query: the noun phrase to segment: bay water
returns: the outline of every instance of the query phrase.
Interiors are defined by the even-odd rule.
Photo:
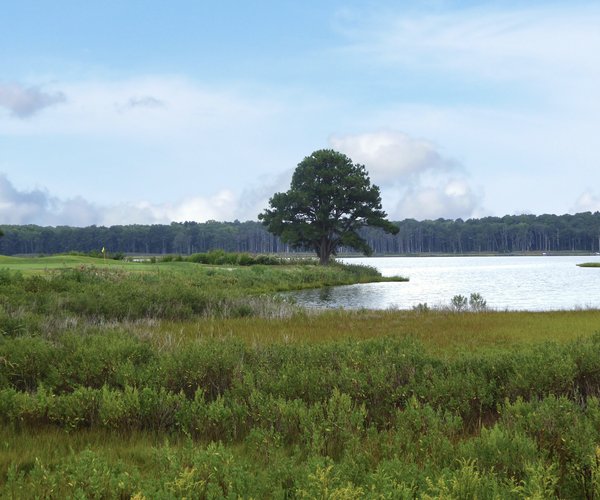
[[[290,294],[300,306],[312,308],[386,309],[390,308],[407,309],[425,303],[430,307],[448,306],[452,297],[459,294],[468,297],[472,293],[479,293],[487,302],[488,307],[497,310],[525,310],[536,311],[587,308],[600,308],[600,268],[583,268],[576,265],[585,262],[600,262],[600,255],[586,256],[507,256],[455,257],[392,257],[346,258],[340,260],[348,263],[374,266],[385,276],[403,276],[409,278],[410,282],[394,282],[361,284],[295,292]]]

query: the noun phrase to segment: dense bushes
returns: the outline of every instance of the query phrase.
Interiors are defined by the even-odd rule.
[[[500,422],[475,434],[463,434],[459,419],[415,400],[398,414],[391,430],[379,431],[364,426],[364,407],[355,406],[348,395],[336,391],[318,407],[298,407],[298,436],[292,445],[287,444],[281,427],[257,426],[241,434],[236,426],[238,418],[230,405],[219,399],[207,404],[201,396],[190,400],[181,395],[161,400],[162,422],[174,421],[190,427],[190,439],[201,433],[205,443],[189,440],[182,445],[164,443],[152,448],[143,459],[139,456],[125,464],[119,459],[106,460],[107,450],[74,452],[51,463],[39,461],[29,464],[8,466],[0,483],[0,494],[19,498],[79,496],[119,498],[142,494],[147,498],[176,498],[186,494],[196,498],[222,497],[331,498],[595,498],[600,492],[598,457],[597,400],[590,398],[590,406],[583,408],[567,399],[550,397],[543,400],[502,405]],[[95,403],[101,407],[98,425],[119,430],[117,436],[133,429],[132,416],[147,406],[153,407],[158,394],[127,389],[119,395],[104,388]],[[31,413],[46,405],[50,422],[64,409],[58,396],[43,395],[38,391],[38,406],[28,406]],[[89,397],[80,392],[78,396],[84,404],[78,414],[69,417],[73,423],[90,418],[84,411]],[[284,405],[265,402],[264,411]],[[26,403],[13,401],[25,415]],[[1,402],[5,404],[7,392],[3,390]],[[548,426],[547,434],[541,424]]]
[[[238,265],[242,266],[259,265],[279,265],[288,263],[286,260],[273,255],[253,255],[246,253],[232,253],[221,250],[212,250],[205,253],[196,253],[184,258],[186,261],[204,264],[217,265]],[[295,262],[300,263],[314,264],[315,262],[311,260],[306,260],[296,259]]]
[[[159,384],[174,392],[182,391],[190,397],[198,387],[203,388],[211,399],[228,391],[250,386],[286,398],[300,398],[310,402],[321,400],[336,387],[360,402],[367,402],[380,413],[388,406],[388,412],[414,395],[476,420],[495,410],[496,404],[506,398],[542,398],[549,394],[579,400],[600,395],[600,334],[568,345],[546,343],[519,350],[493,350],[471,354],[467,353],[445,360],[428,354],[416,341],[385,337],[358,342],[346,341],[309,344],[268,344],[251,347],[234,338],[205,340],[160,352],[149,343],[129,335],[124,328],[72,330],[45,336],[28,333],[9,334],[5,329],[0,339],[0,384],[31,392],[40,383],[59,391],[68,391],[79,385],[98,388],[104,385],[119,388],[128,383],[136,385]]]
[[[162,352],[122,331],[98,332],[85,334],[65,333],[50,340],[33,337],[4,337],[0,342],[0,418],[5,428],[26,430],[54,425],[74,433],[77,429],[148,432],[185,436],[199,443],[221,442],[230,456],[223,478],[227,491],[244,492],[244,479],[256,474],[256,463],[267,461],[290,491],[309,496],[322,488],[367,496],[382,489],[399,494],[459,495],[468,494],[519,498],[523,492],[543,489],[567,498],[598,494],[599,474],[597,451],[600,440],[599,384],[595,376],[600,370],[600,335],[568,345],[547,344],[517,351],[500,351],[442,359],[427,354],[418,343],[389,337],[357,342],[333,342],[320,344],[249,346],[234,339],[206,341]],[[26,474],[9,471],[5,488],[25,487],[36,476],[33,470]],[[292,453],[294,478],[271,460]],[[170,484],[185,491],[184,469],[173,471]],[[232,455],[229,446],[237,445],[245,449],[241,457]],[[135,490],[149,487],[140,479],[131,486]]]
[[[83,333],[66,332],[51,338],[23,336],[14,338],[4,337],[0,340],[0,388],[24,392],[34,397],[39,385],[56,395],[69,394],[81,387],[99,390],[149,389],[182,395],[192,401],[200,390],[208,403],[222,397],[248,407],[251,395],[262,394],[288,401],[301,401],[308,406],[325,402],[336,390],[351,397],[353,402],[366,408],[365,425],[385,429],[393,420],[397,409],[405,409],[413,399],[459,416],[467,427],[473,429],[496,419],[498,406],[506,400],[540,400],[549,396],[564,397],[579,403],[600,395],[600,334],[572,344],[560,345],[550,343],[517,351],[492,351],[485,354],[468,354],[445,360],[427,354],[417,342],[387,337],[356,342],[345,341],[316,344],[275,344],[251,347],[236,339],[206,340],[162,351],[122,330],[98,331]]]

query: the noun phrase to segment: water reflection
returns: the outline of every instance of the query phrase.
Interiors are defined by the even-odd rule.
[[[328,286],[322,288],[318,290],[318,300],[324,303],[330,302],[335,299],[334,298],[334,292],[333,287]]]

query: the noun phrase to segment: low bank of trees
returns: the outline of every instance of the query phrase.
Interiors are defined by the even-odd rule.
[[[375,228],[363,228],[360,233],[376,254],[467,253],[555,252],[560,251],[600,252],[600,212],[554,215],[522,215],[462,220],[441,219],[420,221],[409,219],[394,223],[400,228],[398,234],[392,235]],[[63,226],[53,227],[4,225],[0,228],[5,234],[0,240],[0,254],[49,254],[73,251],[87,252],[100,250],[103,246],[110,252],[157,254],[188,254],[220,249],[233,252],[268,253],[290,252],[290,248],[257,221],[225,222],[208,221],[204,223],[188,222],[165,225],[129,225],[105,227],[92,226],[81,228]]]

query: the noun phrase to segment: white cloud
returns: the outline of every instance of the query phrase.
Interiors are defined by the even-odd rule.
[[[588,211],[593,212],[600,211],[600,197],[590,190],[587,190],[580,195],[576,201],[572,211],[576,213],[579,212],[586,212]]]
[[[22,224],[88,226],[92,224],[105,226],[136,223],[145,224],[167,224],[171,222],[197,221],[202,222],[209,220],[227,221],[232,220],[238,215],[239,200],[234,193],[228,190],[223,190],[212,196],[206,197],[199,196],[186,198],[173,203],[156,204],[144,201],[106,205],[93,204],[80,197],[62,199],[52,195],[44,189],[22,190],[17,189],[4,174],[0,174],[0,220],[5,224]]]
[[[15,189],[5,175],[0,175],[0,220],[10,224],[19,224],[24,220],[29,220],[37,217],[39,213],[47,207],[48,202],[46,193],[40,190],[34,190],[26,192],[21,192]]]
[[[238,205],[238,201],[234,193],[228,190],[223,190],[212,196],[208,197],[194,197],[186,198],[175,203],[154,204],[146,201],[136,203],[120,204],[109,208],[105,217],[105,224],[110,225],[129,223],[136,221],[142,223],[163,223],[191,221],[204,222],[208,220],[228,221],[233,219]]]
[[[293,173],[293,169],[288,169],[278,174],[267,176],[262,176],[252,185],[243,190],[239,200],[239,204],[236,212],[236,218],[240,220],[256,220],[259,213],[263,212],[268,206],[268,201],[275,193],[287,191],[290,187],[290,184]]]
[[[600,170],[590,167],[600,164],[600,150],[594,146],[600,122],[600,101],[597,96],[600,85],[600,65],[594,54],[600,53],[600,3],[579,2],[537,2],[533,5],[497,2],[462,8],[445,1],[430,9],[394,9],[356,17],[344,26],[347,43],[339,55],[379,76],[390,92],[385,106],[371,107],[361,118],[362,127],[399,129],[439,144],[470,171],[474,183],[485,185],[485,206],[495,215],[511,214],[524,205],[536,213],[563,213],[571,209],[573,201],[586,187],[600,183]],[[580,205],[594,207],[588,196],[582,198]]]
[[[35,114],[45,108],[56,104],[65,102],[66,98],[64,92],[45,92],[37,87],[26,87],[22,85],[14,84],[5,84],[0,86],[0,106],[10,111],[11,116],[19,118],[27,118]]]
[[[250,124],[259,127],[279,111],[279,104],[273,99],[256,94],[245,93],[233,87],[211,87],[179,77],[165,76],[149,76],[124,80],[66,81],[60,83],[60,89],[44,95],[48,101],[39,100],[47,106],[50,100],[66,95],[70,97],[62,106],[53,108],[33,122],[5,122],[5,133],[9,135],[84,136],[116,137],[130,139],[150,139],[170,143],[174,140],[191,140],[198,141],[202,134],[230,133]],[[23,104],[23,113],[27,113],[28,108]]]
[[[54,85],[70,98],[62,105],[47,109],[33,120],[14,120],[0,114],[0,129],[11,145],[27,139],[36,149],[31,148],[26,160],[18,152],[6,157],[0,167],[16,181],[27,183],[43,180],[53,193],[59,193],[64,199],[77,192],[88,200],[103,204],[146,199],[154,203],[193,197],[198,193],[207,199],[224,188],[240,193],[257,178],[287,168],[326,136],[325,125],[307,130],[303,116],[327,109],[319,100],[313,102],[304,95],[290,96],[295,92],[233,85],[208,85],[182,77],[159,75],[117,80],[60,81]],[[27,169],[16,166],[21,162]]]
[[[354,161],[365,165],[374,182],[384,184],[401,180],[411,175],[418,175],[429,169],[444,169],[451,165],[449,161],[443,159],[430,142],[413,138],[404,133],[391,131],[383,131],[356,135],[330,137],[330,143],[333,148],[347,155]]]
[[[481,195],[475,192],[464,179],[449,179],[434,185],[417,186],[408,189],[396,208],[396,213],[402,218],[414,218],[420,220],[427,219],[448,218],[452,219],[472,217],[476,215],[480,207]]]
[[[442,156],[431,142],[420,139],[415,139],[404,133],[395,131],[385,131],[354,135],[332,137],[329,142],[336,149],[346,154],[354,161],[365,165],[374,182],[382,187],[382,201],[391,218],[395,220],[407,218],[424,219],[443,217],[447,218],[470,217],[481,211],[482,195],[470,185],[465,171],[458,163]]]

